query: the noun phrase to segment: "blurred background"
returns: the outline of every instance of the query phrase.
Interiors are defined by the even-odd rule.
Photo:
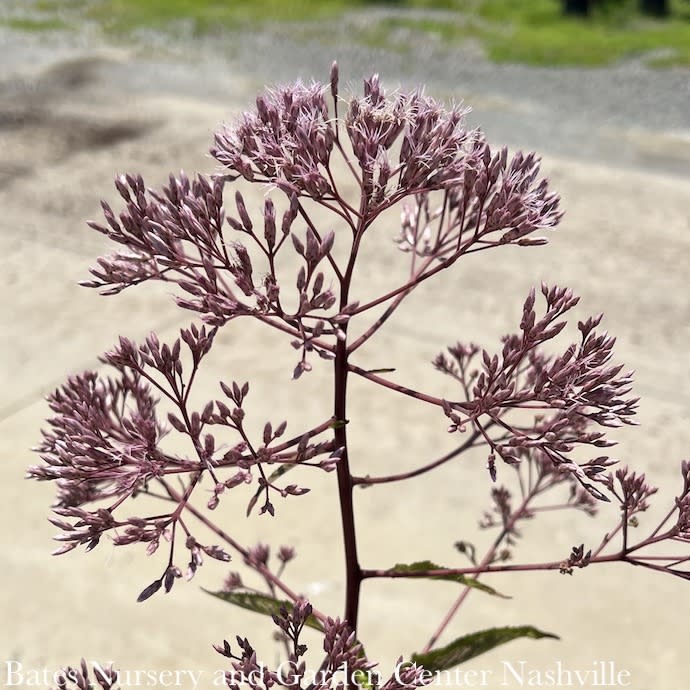
[[[213,172],[216,164],[207,154],[214,130],[251,105],[263,86],[298,79],[327,81],[332,60],[339,62],[342,94],[361,91],[361,79],[377,71],[387,89],[424,87],[433,97],[472,106],[467,126],[482,126],[493,146],[540,151],[551,183],[562,194],[566,217],[545,249],[498,252],[467,263],[415,294],[362,358],[362,366],[396,366],[402,381],[436,392],[445,384],[428,363],[446,344],[471,340],[496,349],[501,335],[515,329],[528,288],[542,280],[568,285],[583,297],[576,318],[605,311],[605,328],[618,336],[617,356],[636,372],[641,428],[618,433],[617,457],[647,473],[661,493],[646,525],[667,510],[679,485],[679,461],[690,456],[690,300],[686,283],[690,249],[690,3],[686,0],[526,0],[404,1],[286,0],[0,0],[0,259],[5,289],[1,308],[0,499],[0,683],[8,684],[7,660],[50,671],[84,657],[132,669],[192,669],[210,673],[225,666],[210,644],[246,634],[272,663],[277,652],[266,619],[222,605],[198,589],[218,589],[228,571],[222,564],[206,563],[192,582],[138,605],[135,597],[160,571],[162,555],[146,558],[143,548],[102,545],[91,553],[50,558],[55,530],[47,521],[54,489],[22,480],[49,412],[42,398],[70,373],[99,366],[97,358],[121,333],[139,340],[152,330],[171,340],[192,316],[176,309],[165,289],[141,288],[110,299],[77,287],[99,254],[112,250],[84,221],[100,217],[100,198],[116,203],[111,179],[120,172],[140,172],[154,188],[179,170]],[[584,671],[603,660],[630,671],[633,690],[679,690],[687,677],[686,633],[690,602],[687,583],[619,565],[579,571],[571,579],[553,573],[486,579],[512,600],[472,595],[442,642],[483,627],[529,624],[560,635],[562,640],[518,641],[471,661],[466,667],[499,671],[504,660],[546,671],[557,662]],[[394,491],[375,487],[356,496],[363,564],[380,567],[427,558],[451,565],[463,563],[452,544],[475,535],[477,520],[489,502],[484,457],[474,457]],[[217,513],[243,543],[295,544],[299,555],[288,571],[289,583],[333,615],[341,615],[340,536],[331,476],[303,478],[312,493],[277,505],[277,519],[242,517],[251,488],[240,505],[223,504]],[[323,417],[329,370],[325,365],[291,384],[294,352],[283,339],[239,322],[224,328],[200,385],[199,398],[216,396],[217,380],[250,380],[255,421],[289,419],[288,433]],[[357,472],[382,474],[416,466],[448,450],[445,417],[364,384],[353,386],[351,433]],[[452,583],[365,583],[361,634],[370,655],[386,666],[420,648],[458,594]],[[559,512],[526,528],[519,560],[565,558],[574,544],[594,545],[618,516],[604,510],[600,521]],[[371,237],[365,270],[367,289],[377,290],[404,264],[392,241],[399,228],[392,226]],[[257,188],[246,200],[255,214],[268,190]]]

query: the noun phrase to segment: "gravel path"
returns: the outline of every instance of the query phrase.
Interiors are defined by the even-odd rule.
[[[497,65],[484,60],[478,47],[471,43],[449,48],[430,37],[422,44],[404,32],[393,37],[400,45],[398,52],[363,46],[357,39],[364,27],[392,14],[389,10],[375,12],[352,12],[336,26],[268,27],[258,33],[241,33],[206,39],[201,43],[183,34],[176,38],[148,33],[138,36],[117,54],[127,59],[101,65],[103,80],[127,90],[187,95],[224,102],[235,102],[258,89],[264,84],[295,79],[326,79],[331,61],[338,59],[344,79],[354,84],[376,70],[390,86],[426,84],[429,91],[445,100],[463,100],[474,109],[469,122],[484,129],[492,141],[538,150],[542,153],[690,176],[690,69],[651,70],[635,60],[607,68],[537,68],[513,64]],[[8,89],[7,77],[29,58],[32,65],[103,52],[103,38],[88,28],[78,34],[28,34],[2,30],[0,37],[4,57],[0,75],[6,78],[2,90]]]

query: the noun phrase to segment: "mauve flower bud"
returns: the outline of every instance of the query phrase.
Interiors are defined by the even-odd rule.
[[[127,185],[127,178],[123,175],[118,175],[115,179],[115,185],[117,190],[121,196],[125,201],[131,201],[130,192]]]
[[[298,238],[296,234],[292,233],[291,236],[292,242],[296,252],[302,256],[306,255],[305,254],[305,250],[304,245],[300,239]]]
[[[264,445],[268,446],[273,438],[273,430],[271,422],[267,422],[264,427],[263,434],[263,441]]]
[[[223,591],[230,592],[236,589],[243,587],[243,583],[240,574],[236,572],[230,572],[226,578],[223,585]]]
[[[140,603],[149,598],[154,594],[161,588],[162,584],[162,580],[158,579],[145,588],[139,595],[136,601]]]
[[[331,132],[328,129],[327,133],[317,135],[314,142],[314,148],[317,160],[322,166],[327,166],[330,156],[332,143],[333,141],[332,137],[326,134]]]
[[[304,253],[305,258],[309,265],[316,264],[321,257],[319,243],[311,227],[308,227],[306,233],[306,249]]]
[[[293,547],[284,545],[280,547],[277,556],[280,561],[286,563],[293,559],[295,556],[295,550]]]
[[[301,292],[305,289],[306,285],[306,272],[304,266],[301,266],[298,272],[296,283],[297,290]]]
[[[275,245],[276,233],[275,208],[272,200],[269,198],[265,200],[264,213],[264,234],[269,250],[272,250]]]
[[[318,256],[319,260],[325,257],[332,249],[334,244],[335,236],[335,232],[331,230],[326,233],[326,234],[322,240],[318,249]]]
[[[339,70],[338,65],[335,60],[332,64],[330,74],[330,82],[331,94],[334,99],[336,99],[338,94]]]
[[[269,124],[269,114],[268,109],[265,98],[262,96],[257,96],[256,101],[257,111],[260,118],[265,124]]]
[[[265,565],[267,564],[270,554],[270,549],[268,545],[260,543],[249,549],[248,553],[251,561]]]
[[[304,371],[304,362],[300,360],[293,370],[292,376],[292,380],[296,380],[299,379]]]
[[[251,220],[247,212],[243,197],[241,193],[238,190],[235,195],[236,204],[237,208],[240,218],[245,230],[249,232],[253,229],[253,225]]]

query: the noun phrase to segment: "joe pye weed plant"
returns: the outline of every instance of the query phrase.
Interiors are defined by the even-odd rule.
[[[172,590],[178,579],[191,579],[206,558],[233,563],[218,599],[272,617],[283,658],[276,665],[274,648],[257,649],[236,629],[214,646],[225,659],[227,687],[315,689],[358,686],[390,690],[423,686],[442,672],[513,639],[555,637],[530,625],[495,627],[453,636],[455,617],[470,593],[500,597],[499,577],[485,581],[484,574],[555,570],[544,578],[617,561],[690,579],[690,461],[680,463],[680,488],[660,523],[647,526],[641,517],[656,489],[641,475],[609,456],[609,429],[634,423],[636,407],[631,375],[613,356],[614,339],[601,328],[602,314],[569,325],[567,318],[579,300],[568,288],[544,284],[529,291],[511,332],[492,345],[457,342],[440,346],[426,390],[405,386],[405,363],[394,350],[378,369],[364,367],[362,353],[414,290],[443,271],[458,271],[471,253],[544,245],[561,218],[558,197],[541,177],[537,155],[491,150],[481,131],[465,129],[463,108],[446,109],[420,91],[386,94],[376,75],[365,82],[362,96],[340,97],[335,63],[328,84],[294,84],[269,90],[257,98],[256,107],[216,133],[211,154],[222,167],[213,176],[172,177],[162,190],[148,189],[140,175],[121,175],[115,181],[124,208],[118,212],[103,202],[105,222],[89,224],[118,245],[117,252],[98,260],[86,285],[110,295],[151,280],[168,282],[180,307],[192,312],[196,320],[169,344],[152,334],[138,344],[124,336],[102,358],[104,369],[75,375],[48,397],[52,414],[38,449],[42,462],[28,470],[32,478],[57,482],[53,523],[59,530],[60,554],[81,547],[90,552],[107,536],[116,545],[142,545],[148,555],[161,560],[159,576],[140,590],[139,602]],[[491,499],[478,524],[491,537],[484,551],[466,538],[456,543],[462,566],[407,560],[402,525],[399,563],[382,563],[357,551],[360,529],[352,494],[374,484],[389,492],[448,463],[463,463],[464,477]],[[308,601],[286,567],[296,554],[290,545],[243,544],[241,524],[223,524],[213,511],[223,502],[241,502],[256,520],[279,520],[282,501],[300,501],[314,473],[327,473],[336,482],[344,558],[342,611],[322,611]],[[248,318],[279,332],[294,353],[293,380],[326,372],[332,384],[322,387],[321,420],[310,428],[291,429],[290,420],[253,418],[251,372],[233,372],[232,360],[224,365],[216,399],[199,403],[193,393],[219,329],[241,328]],[[366,630],[358,627],[363,581],[420,578],[455,582],[460,590],[456,601],[413,655],[403,649],[392,673],[379,674],[366,652]],[[436,408],[440,432],[451,434],[452,450],[425,458],[398,456],[399,473],[381,475],[374,447],[366,458],[351,457],[348,387],[354,378],[384,396],[404,396],[410,405]],[[616,523],[603,525],[598,543],[574,544],[570,553],[547,553],[537,562],[518,558],[523,524],[546,511],[582,511],[594,517],[604,501],[618,506]],[[361,264],[371,234],[390,233],[391,212],[398,212],[397,258],[406,265],[405,279],[384,294],[369,297]],[[59,688],[117,687],[117,678],[83,664],[67,670]],[[246,203],[240,189],[259,184],[265,193],[261,209]],[[463,529],[475,519],[460,505],[452,520]],[[446,376],[454,395],[438,396],[433,387]],[[395,419],[376,419],[382,434],[395,434]],[[263,584],[244,584],[249,571]]]

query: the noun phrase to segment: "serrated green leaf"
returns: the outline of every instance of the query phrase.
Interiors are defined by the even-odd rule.
[[[500,593],[492,587],[481,582],[475,578],[460,574],[449,574],[447,575],[438,575],[420,576],[420,579],[436,579],[456,582],[469,587],[475,588],[486,593],[508,599],[511,598]],[[386,572],[391,574],[396,573],[408,573],[421,572],[435,570],[445,570],[450,568],[438,565],[428,560],[424,561],[420,561],[409,564],[397,564]]]
[[[437,671],[446,670],[513,640],[524,637],[534,639],[550,638],[561,639],[556,635],[540,631],[532,626],[525,626],[515,627],[510,626],[480,631],[461,637],[444,647],[432,650],[426,653],[412,655],[412,661],[431,671]]]
[[[285,606],[291,612],[294,607],[292,603],[284,600],[279,600],[264,594],[247,592],[225,592],[221,591],[215,592],[201,588],[207,593],[222,600],[248,610],[268,616],[279,615],[281,607]],[[317,618],[312,614],[305,620],[305,625],[322,632],[323,627]]]

